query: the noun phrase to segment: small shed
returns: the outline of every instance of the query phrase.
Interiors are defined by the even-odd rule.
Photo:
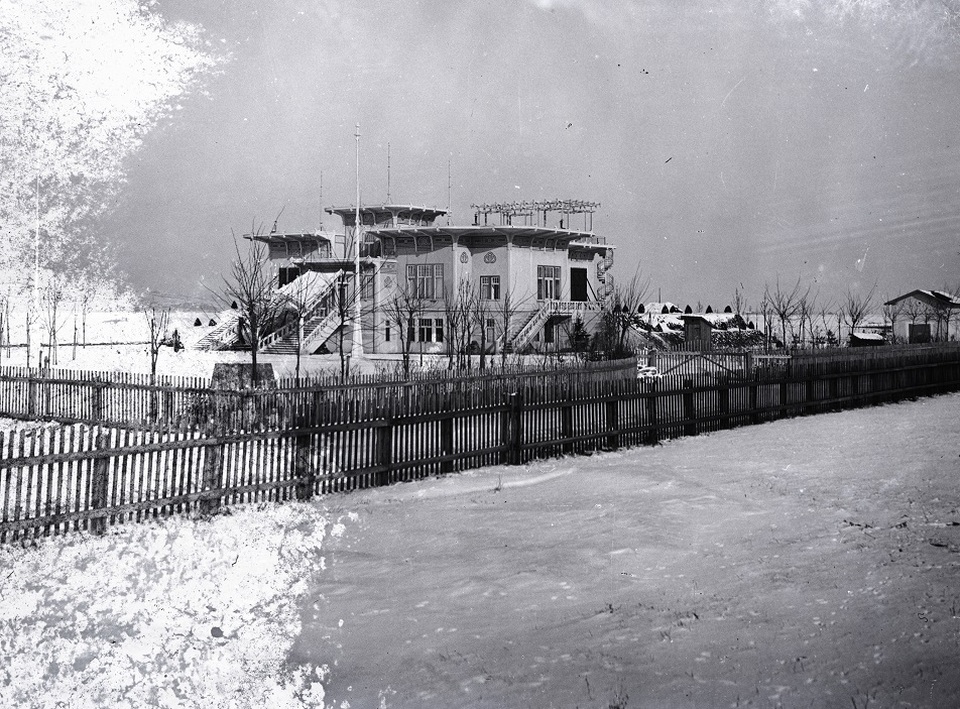
[[[860,347],[881,346],[885,344],[885,340],[882,335],[875,333],[854,332],[850,336],[850,347]]]
[[[684,330],[685,348],[690,350],[701,351],[707,351],[712,349],[712,324],[710,320],[702,315],[688,314],[680,316],[684,324]]]

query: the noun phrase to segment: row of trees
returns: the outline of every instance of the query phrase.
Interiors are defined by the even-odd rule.
[[[90,313],[108,303],[127,303],[127,295],[115,293],[111,286],[98,284],[85,279],[68,279],[61,274],[41,270],[41,281],[35,289],[31,282],[18,289],[9,288],[0,295],[0,348],[10,357],[14,331],[20,332],[26,347],[26,366],[50,366],[59,364],[61,340],[66,329],[72,351],[72,358],[76,358],[76,348],[87,346],[87,324]]]
[[[842,334],[845,327],[848,337],[863,326],[871,316],[879,313],[890,328],[891,342],[896,343],[898,339],[896,324],[905,320],[912,323],[935,323],[933,338],[937,340],[948,340],[952,323],[960,316],[960,312],[947,304],[929,305],[917,299],[908,299],[894,303],[892,297],[878,303],[876,283],[867,290],[848,288],[837,301],[825,299],[810,285],[804,287],[800,279],[785,287],[778,276],[774,283],[765,285],[758,309],[767,338],[766,346],[819,347],[841,345],[844,341]],[[746,300],[738,288],[734,297],[738,314],[747,310]],[[954,296],[960,296],[960,285],[944,291]],[[778,343],[772,340],[773,331],[779,334]]]

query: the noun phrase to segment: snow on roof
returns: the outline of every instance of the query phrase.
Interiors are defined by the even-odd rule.
[[[917,289],[904,294],[884,303],[886,305],[892,305],[911,297],[933,304],[944,305],[950,308],[960,308],[960,297],[944,291],[934,290]]]
[[[883,341],[884,337],[880,334],[876,333],[858,332],[852,334],[853,338],[864,340],[879,341]]]

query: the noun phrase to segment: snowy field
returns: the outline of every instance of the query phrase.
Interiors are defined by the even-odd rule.
[[[677,441],[658,447],[474,473],[351,494],[338,501],[360,517],[330,549],[331,568],[312,582],[301,633],[290,657],[296,663],[331,662],[327,699],[357,707],[772,707],[960,707],[960,394],[894,405],[785,421]]]
[[[150,373],[149,333],[142,313],[135,311],[93,312],[87,320],[87,346],[75,345],[72,320],[60,331],[55,369]],[[156,372],[162,375],[210,377],[217,362],[250,362],[249,352],[205,351],[193,349],[197,342],[214,328],[209,326],[210,318],[219,319],[221,314],[196,311],[175,311],[171,315],[168,333],[176,330],[186,348],[178,352],[167,346],[160,348]],[[339,354],[301,356],[301,375],[340,374]],[[395,370],[400,367],[400,354],[375,354],[364,357],[353,365],[353,370],[366,374]],[[259,354],[258,361],[272,364],[276,377],[294,377],[296,372],[296,355]],[[27,362],[26,348],[21,346],[0,349],[0,366],[25,366]],[[447,368],[447,356],[414,353],[411,357],[413,368]],[[25,343],[25,333],[15,328],[11,340],[16,345]],[[34,349],[30,366],[38,366]],[[46,341],[44,332],[38,330],[34,335]],[[84,342],[78,330],[77,342]],[[198,318],[202,326],[193,325]]]
[[[78,535],[42,540],[36,547],[0,546],[0,706],[7,707],[612,707],[960,707],[960,426],[960,394],[876,408],[783,421],[617,453],[512,468],[500,467],[296,504],[249,506],[209,520],[180,519],[115,528],[101,539]]]

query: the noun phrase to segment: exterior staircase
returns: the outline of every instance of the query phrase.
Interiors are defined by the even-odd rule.
[[[296,288],[307,288],[306,299],[310,304],[302,319],[295,319],[280,328],[263,340],[260,351],[271,354],[296,354],[298,339],[301,353],[308,354],[315,352],[335,331],[339,322],[331,302],[334,291],[345,272],[341,270],[334,274],[324,273],[306,273],[285,286],[280,292],[286,291],[286,298],[299,291],[289,288],[301,280],[309,277],[309,281],[301,282]]]
[[[218,316],[218,324],[195,344],[195,349],[204,350],[219,350],[228,349],[238,344],[240,340],[238,325],[239,321],[239,311],[232,309],[227,309]]]
[[[590,311],[595,311],[599,309],[599,303],[584,301],[572,301],[546,300],[538,309],[534,311],[525,319],[519,321],[516,328],[511,328],[511,333],[507,336],[506,347],[507,352],[522,352],[529,344],[551,317],[569,317]]]

